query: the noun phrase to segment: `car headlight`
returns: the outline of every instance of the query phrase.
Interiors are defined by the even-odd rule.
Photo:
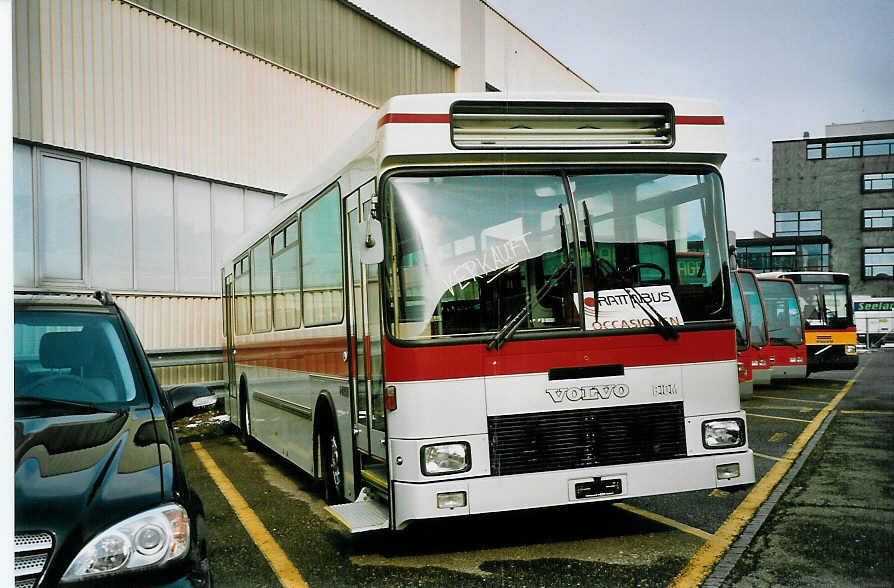
[[[188,552],[190,539],[189,518],[184,508],[176,504],[167,504],[129,518],[105,530],[84,546],[69,566],[62,578],[63,582],[82,580],[137,569],[158,566],[182,557]]]
[[[703,430],[703,443],[705,448],[709,449],[738,447],[745,444],[745,425],[742,419],[735,418],[733,419],[728,419],[709,421],[705,421],[702,426]]]
[[[465,472],[471,470],[471,454],[469,442],[455,442],[442,444],[423,446],[421,450],[421,468],[424,475],[431,476]]]

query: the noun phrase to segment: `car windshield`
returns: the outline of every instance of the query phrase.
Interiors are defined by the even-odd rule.
[[[761,292],[764,300],[771,345],[789,345],[798,346],[804,342],[801,314],[797,298],[793,287],[790,282],[779,280],[761,280],[760,281]]]
[[[14,317],[14,395],[18,404],[26,402],[62,405],[66,403],[96,406],[105,408],[142,401],[146,395],[134,375],[136,370],[131,351],[124,338],[120,321],[114,315],[105,313],[52,310],[44,311],[16,310]]]
[[[796,290],[801,306],[804,319],[808,326],[816,326],[836,328],[843,328],[853,325],[851,306],[848,300],[848,285],[839,283],[796,283]]]
[[[756,278],[749,272],[737,272],[748,308],[751,327],[750,332],[750,338],[753,346],[759,348],[768,344],[767,327],[765,320],[765,311],[761,299],[760,291],[758,287]]]
[[[631,302],[632,287],[675,327],[698,321],[731,319],[723,276],[725,241],[722,191],[717,174],[609,173],[567,176],[561,173],[505,173],[392,175],[383,186],[386,288],[389,329],[398,339],[419,341],[450,336],[493,334],[519,318],[518,329],[531,331],[600,329],[615,332],[654,325],[641,317],[642,310]],[[602,314],[613,319],[601,324],[585,319],[596,306],[590,244],[596,253]],[[625,307],[621,313],[610,314],[614,303]],[[586,226],[589,222],[591,238],[588,242]],[[576,282],[581,271],[583,284]]]

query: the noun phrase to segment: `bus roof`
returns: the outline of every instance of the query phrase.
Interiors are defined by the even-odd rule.
[[[807,271],[783,271],[781,272],[767,272],[758,274],[758,278],[781,278],[792,279],[796,282],[803,283],[812,283],[807,278],[811,277],[828,276],[834,281],[840,282],[845,281],[849,281],[849,274],[841,272]],[[817,284],[825,281],[823,280],[817,280]]]

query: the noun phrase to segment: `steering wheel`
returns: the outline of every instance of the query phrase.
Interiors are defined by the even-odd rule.
[[[657,270],[660,274],[659,280],[665,280],[666,274],[665,270],[660,266],[654,263],[648,262],[642,262],[633,264],[627,267],[625,271],[631,273],[638,269],[645,268]]]
[[[49,376],[43,377],[27,386],[20,391],[20,395],[31,395],[34,391],[45,387],[73,385],[85,393],[84,397],[79,394],[69,400],[101,402],[106,401],[96,389],[91,386],[80,377],[67,374],[55,374]]]

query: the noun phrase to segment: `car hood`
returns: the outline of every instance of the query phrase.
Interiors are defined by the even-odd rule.
[[[163,482],[158,440],[153,416],[149,408],[132,408],[118,412],[101,412],[93,414],[66,414],[51,416],[15,416],[15,532],[44,531],[54,536],[54,547],[49,566],[67,564],[90,538],[110,525],[161,503]]]

